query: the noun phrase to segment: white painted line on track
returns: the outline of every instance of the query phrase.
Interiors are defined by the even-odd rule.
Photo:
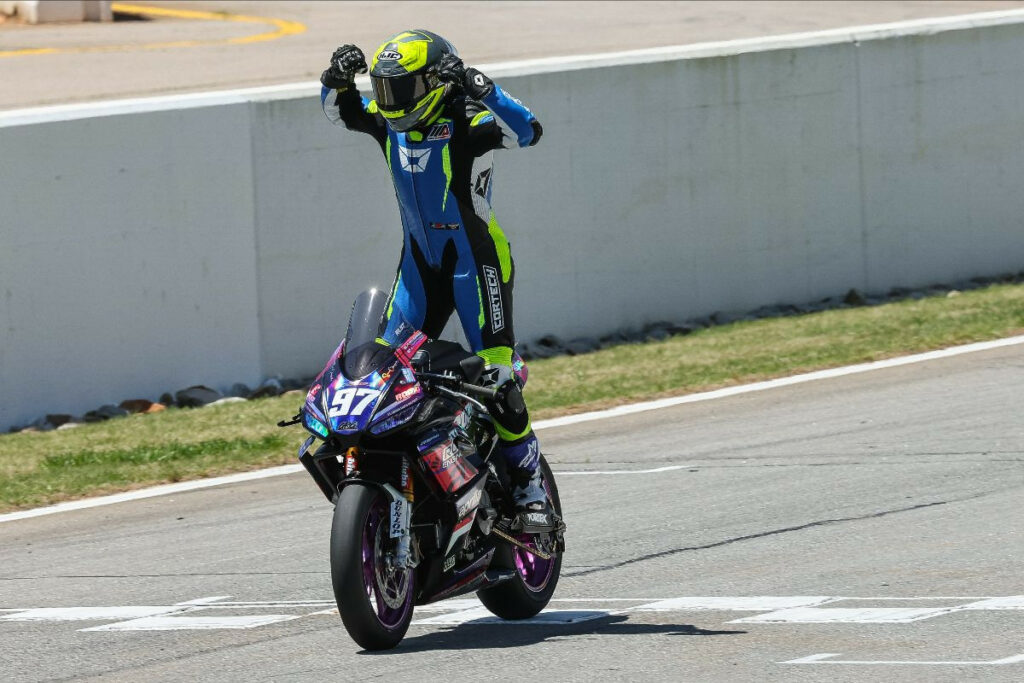
[[[614,408],[539,421],[533,424],[535,431],[612,418],[681,405],[700,402],[816,381],[947,358],[965,354],[1024,344],[1024,335],[969,344],[928,352],[884,360],[818,371],[711,391],[620,406]],[[100,497],[84,499],[0,515],[1,523],[149,498],[296,473],[304,470],[300,463],[212,478],[164,485]],[[686,466],[680,465],[650,471],[655,472]],[[624,470],[600,472],[614,474],[626,474]],[[555,472],[561,475],[569,473]]]
[[[182,607],[172,606],[108,606],[104,607],[37,608],[21,611],[14,614],[0,616],[0,621],[52,621],[54,622],[123,619],[130,619],[160,615],[181,611]]]
[[[750,597],[681,597],[649,603],[630,608],[630,611],[708,611],[714,610],[727,611],[771,611],[790,608],[806,607],[820,605],[837,599],[830,596],[754,596]]]
[[[556,418],[535,423],[534,429],[551,428],[616,417],[681,405],[723,398],[821,380],[829,379],[952,357],[965,354],[1024,344],[1024,335],[991,341],[969,344],[928,352],[878,361],[822,370],[711,391],[626,405],[604,410]]]
[[[822,653],[778,663],[783,664],[835,664],[858,665],[916,665],[939,666],[983,666],[1004,665],[1020,663],[1024,663],[1024,653],[1000,659],[987,661],[969,660],[930,661],[912,660],[907,661],[895,660],[835,660],[830,658],[839,656],[840,653]]]
[[[584,470],[564,471],[554,470],[554,474],[560,477],[565,476],[604,475],[628,475],[649,474],[686,469],[694,466],[689,464],[684,464],[680,465],[668,466],[651,469],[639,470]]]
[[[970,610],[992,610],[1011,609],[1024,610],[1024,595],[1019,596],[1010,596],[985,599],[980,601],[963,606],[963,609]]]
[[[218,603],[231,597],[231,595],[225,595],[221,596],[212,596],[190,600],[188,601],[176,603],[177,606],[187,607],[188,606],[197,606],[208,605],[214,603]]]
[[[0,523],[71,511],[91,508],[202,489],[296,473],[305,470],[301,464],[294,464],[211,478],[157,486],[117,494],[71,501],[50,506],[9,513],[0,516]]]
[[[283,615],[271,614],[268,615],[218,616],[160,616],[143,618],[83,629],[79,632],[134,631],[206,630],[217,629],[249,629],[301,618],[299,615]]]
[[[673,613],[758,611],[763,614],[727,622],[751,624],[773,629],[792,624],[849,624],[867,626],[878,624],[905,624],[950,614],[975,615],[984,610],[996,613],[1024,609],[1017,596],[954,598],[938,598],[930,596],[884,597],[800,596],[685,596],[673,598],[561,598],[552,600],[553,607],[528,620],[507,621],[497,618],[475,598],[453,599],[416,607],[415,627],[452,627],[464,624],[518,627],[530,625],[568,625],[610,617],[643,614],[649,619]],[[23,608],[0,615],[0,627],[13,622],[60,623],[90,621],[109,622],[104,624],[93,624],[78,630],[101,632],[204,630],[223,629],[250,629],[282,622],[313,617],[339,617],[332,600],[221,602],[216,598],[201,598],[171,605]],[[947,600],[946,606],[931,608],[835,608],[834,604],[852,600],[863,601]],[[811,655],[815,659],[839,655]]]
[[[779,663],[786,664],[797,664],[816,663],[829,658],[838,656],[842,653],[820,653],[805,657]]]
[[[470,623],[474,625],[509,625],[509,621],[497,617],[484,607],[471,609],[413,621],[410,626],[434,626],[441,625],[452,626]],[[548,609],[531,618],[513,621],[514,625],[574,624],[610,616],[611,612],[604,610],[574,610]]]

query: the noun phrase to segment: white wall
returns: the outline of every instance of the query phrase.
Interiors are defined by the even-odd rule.
[[[490,67],[486,70],[536,111],[546,130],[540,146],[496,154],[495,207],[517,260],[516,326],[523,341],[551,331],[570,338],[665,319],[820,298],[854,287],[872,291],[1024,269],[1024,152],[1020,140],[1024,110],[1024,13],[1016,12],[964,20],[934,20],[891,26]],[[372,139],[331,126],[322,116],[314,84],[247,91],[0,113],[0,426],[57,410],[81,411],[104,403],[204,381],[218,386],[271,374],[300,375],[316,371],[343,331],[350,301],[366,285],[391,286],[401,244],[398,215],[384,160]]]
[[[32,419],[47,412],[78,412],[131,397],[151,397],[198,382],[220,384],[260,378],[256,288],[251,149],[245,104],[194,110],[177,109],[0,128],[0,408],[0,426]]]
[[[17,14],[22,21],[30,24],[80,22],[85,21],[112,21],[112,3],[108,0],[20,0],[0,2],[0,14],[12,15]]]

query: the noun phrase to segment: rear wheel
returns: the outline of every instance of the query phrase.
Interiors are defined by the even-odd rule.
[[[388,532],[389,512],[388,497],[378,488],[351,484],[342,490],[335,508],[331,538],[331,569],[333,589],[341,618],[349,634],[359,645],[368,650],[389,649],[398,644],[406,633],[413,614],[414,572],[409,568],[397,569],[393,566],[392,543]]]
[[[516,539],[532,548],[537,548],[542,541],[545,548],[551,550],[551,558],[546,560],[532,553],[505,543],[499,543],[491,564],[492,569],[512,569],[517,573],[514,578],[492,587],[478,591],[478,597],[487,609],[500,618],[513,620],[529,618],[539,613],[550,601],[558,581],[563,554],[555,547],[553,534],[536,535],[518,534]],[[541,456],[540,466],[542,470],[544,485],[554,510],[561,518],[561,505],[554,477],[545,459]]]

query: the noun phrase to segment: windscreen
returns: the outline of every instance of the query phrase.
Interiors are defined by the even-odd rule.
[[[391,318],[386,320],[389,294],[375,288],[363,292],[357,297],[352,307],[349,324],[345,339],[345,347],[342,363],[342,371],[348,379],[361,379],[378,369],[392,357],[393,348],[400,344],[416,329],[405,323],[398,305],[393,307]]]

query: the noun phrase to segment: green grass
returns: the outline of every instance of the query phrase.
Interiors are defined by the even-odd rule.
[[[582,357],[560,357],[530,364],[530,380],[525,393],[532,413],[540,417],[649,398],[684,393],[890,357],[1016,334],[1024,331],[1024,285],[999,285],[949,298],[941,296],[877,306],[833,310],[802,316],[735,323],[656,343],[619,346]]]
[[[674,395],[1012,335],[1024,332],[1024,285],[998,285],[948,298],[943,296],[877,306],[827,311],[810,315],[736,323],[648,344],[618,346],[582,356],[532,361],[526,395],[534,420],[660,396]],[[300,427],[279,430],[274,423],[295,413],[302,398],[292,396],[196,409],[171,409],[157,414],[132,416],[64,431],[0,435],[0,510],[32,507],[72,498],[294,462],[297,445],[305,436]]]

